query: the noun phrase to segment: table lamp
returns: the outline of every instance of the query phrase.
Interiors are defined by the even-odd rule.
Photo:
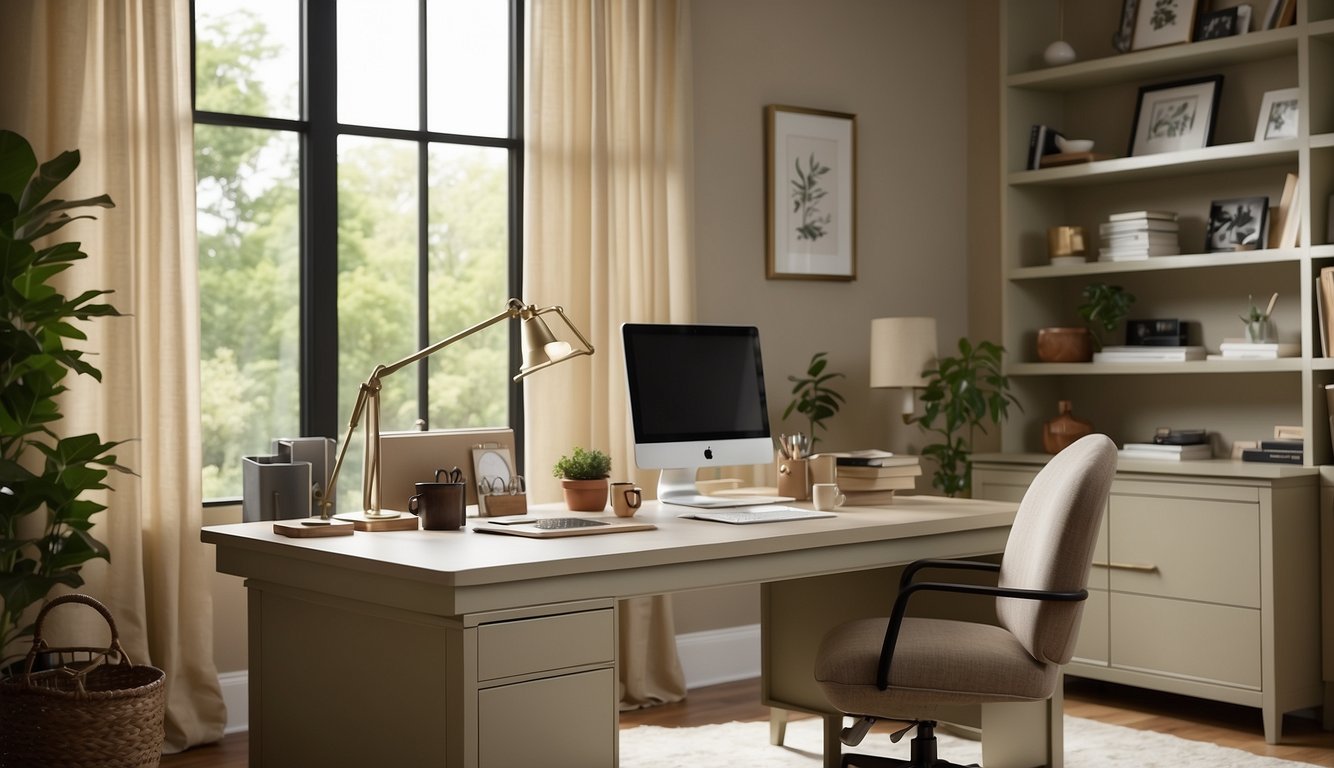
[[[873,319],[871,329],[870,370],[870,387],[875,388],[899,388],[904,390],[902,412],[905,418],[914,412],[913,389],[927,386],[922,372],[934,364],[936,357],[936,324],[933,317],[888,317]]]
[[[593,354],[593,347],[559,306],[538,307],[525,304],[517,298],[510,298],[502,312],[461,332],[435,343],[393,363],[377,366],[360,388],[348,425],[348,432],[327,483],[318,500],[319,515],[300,522],[307,532],[289,524],[290,535],[331,535],[333,531],[323,532],[320,528],[341,528],[350,533],[349,526],[336,521],[350,521],[360,528],[375,530],[365,524],[405,517],[415,524],[415,519],[399,511],[383,509],[380,482],[380,393],[383,379],[407,366],[419,361],[475,333],[508,319],[523,320],[524,363],[512,380],[517,381],[568,358]],[[336,490],[336,483],[352,436],[364,414],[366,435],[363,465],[363,510],[356,512],[331,515],[330,510]],[[553,314],[561,320],[580,346],[558,339],[541,316]]]

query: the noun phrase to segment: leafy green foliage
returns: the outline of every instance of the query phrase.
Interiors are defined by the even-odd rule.
[[[558,478],[574,480],[589,480],[605,478],[610,474],[611,460],[608,455],[597,449],[586,450],[576,446],[570,456],[562,455],[553,468],[553,476]]]
[[[929,444],[922,449],[922,455],[934,458],[939,466],[933,476],[933,486],[949,496],[968,495],[971,489],[971,452],[976,429],[986,433],[986,422],[998,425],[1008,414],[1009,405],[1023,408],[1009,392],[1009,381],[1000,368],[1004,348],[986,340],[974,346],[964,337],[958,341],[958,357],[940,357],[934,368],[923,371],[928,383],[920,399],[924,402],[923,413],[910,419],[908,423],[920,423],[926,431],[938,434],[944,442]]]
[[[86,360],[84,352],[65,343],[87,339],[76,323],[119,314],[113,306],[97,300],[110,291],[90,290],[68,298],[51,281],[77,261],[87,258],[77,242],[37,243],[73,220],[92,217],[68,213],[79,208],[113,206],[107,195],[80,200],[46,199],[79,166],[79,152],[70,150],[39,166],[29,142],[14,132],[0,130],[0,262],[4,266],[0,288],[0,498],[0,643],[0,656],[11,643],[32,633],[32,624],[22,625],[25,612],[59,583],[74,588],[82,586],[81,566],[92,558],[110,559],[107,547],[91,535],[92,517],[106,506],[83,498],[85,492],[105,489],[108,470],[127,472],[112,453],[118,442],[105,442],[96,434],[61,437],[55,429],[62,416],[57,399],[67,389],[63,380],[71,372],[101,380],[101,372]],[[40,517],[40,527],[28,520]]]
[[[1116,329],[1118,325],[1129,313],[1129,308],[1136,298],[1120,286],[1095,283],[1085,286],[1081,294],[1082,303],[1078,308],[1078,312],[1085,322],[1092,336],[1096,348],[1100,350],[1104,347],[1102,334]]]
[[[812,356],[804,377],[789,375],[788,379],[795,384],[792,390],[793,398],[783,413],[783,419],[787,419],[795,410],[806,417],[809,423],[810,446],[813,448],[819,439],[816,433],[818,429],[826,429],[824,422],[828,419],[837,414],[845,398],[827,384],[835,378],[842,378],[845,374],[833,372],[826,372],[828,361],[825,352],[818,352]]]
[[[797,228],[798,240],[818,240],[826,234],[825,226],[832,220],[832,214],[820,214],[820,202],[828,193],[818,185],[820,178],[832,170],[817,160],[812,152],[809,158],[807,170],[803,172],[800,157],[796,158],[794,162],[796,178],[791,180],[792,187],[793,213],[801,212],[802,224]]]

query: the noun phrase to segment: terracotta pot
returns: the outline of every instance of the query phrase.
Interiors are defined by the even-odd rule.
[[[1092,360],[1092,337],[1086,328],[1066,327],[1052,327],[1039,329],[1037,337],[1037,356],[1041,362],[1087,362]]]
[[[1043,442],[1044,450],[1050,454],[1056,454],[1080,438],[1092,433],[1093,428],[1090,422],[1077,418],[1071,413],[1072,407],[1071,400],[1060,400],[1058,404],[1058,415],[1044,423],[1043,434]]]
[[[603,511],[606,507],[609,495],[608,482],[605,478],[590,480],[579,480],[563,479],[561,482],[567,507],[572,511],[587,511],[592,512]]]

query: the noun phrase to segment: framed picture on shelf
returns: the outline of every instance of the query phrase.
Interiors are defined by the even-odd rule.
[[[1290,88],[1265,92],[1260,108],[1255,137],[1256,142],[1276,139],[1293,138],[1297,136],[1297,123],[1299,114],[1298,89]]]
[[[855,244],[856,136],[856,115],[770,104],[766,109],[766,177],[767,277],[771,279],[854,280],[856,276]]]
[[[1268,209],[1268,196],[1212,201],[1206,237],[1205,252],[1235,251],[1261,249],[1266,241],[1265,237]]]
[[[1212,142],[1216,114],[1223,79],[1221,75],[1215,75],[1140,88],[1132,128],[1132,137],[1128,155],[1135,156],[1206,147]]]
[[[1233,36],[1239,34],[1239,10],[1237,6],[1216,11],[1200,13],[1195,26],[1194,40],[1198,42]]]
[[[1194,28],[1198,0],[1140,0],[1136,15],[1136,21],[1131,50],[1137,50],[1190,42]]]
[[[1113,44],[1116,50],[1123,53],[1130,51],[1134,35],[1136,16],[1139,0],[1123,0],[1120,23],[1117,31],[1113,39]]]

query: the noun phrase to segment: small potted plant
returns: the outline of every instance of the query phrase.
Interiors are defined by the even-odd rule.
[[[1037,340],[1037,355],[1041,362],[1086,362],[1091,361],[1093,352],[1103,349],[1103,333],[1113,331],[1128,314],[1130,305],[1135,301],[1135,297],[1120,286],[1096,283],[1085,286],[1081,294],[1082,301],[1077,311],[1085,323],[1085,327],[1053,327],[1039,329]]]
[[[569,456],[562,456],[553,467],[553,476],[560,478],[567,506],[572,511],[600,511],[605,509],[608,499],[608,481],[611,465],[611,457],[597,449],[587,450],[577,446]]]

